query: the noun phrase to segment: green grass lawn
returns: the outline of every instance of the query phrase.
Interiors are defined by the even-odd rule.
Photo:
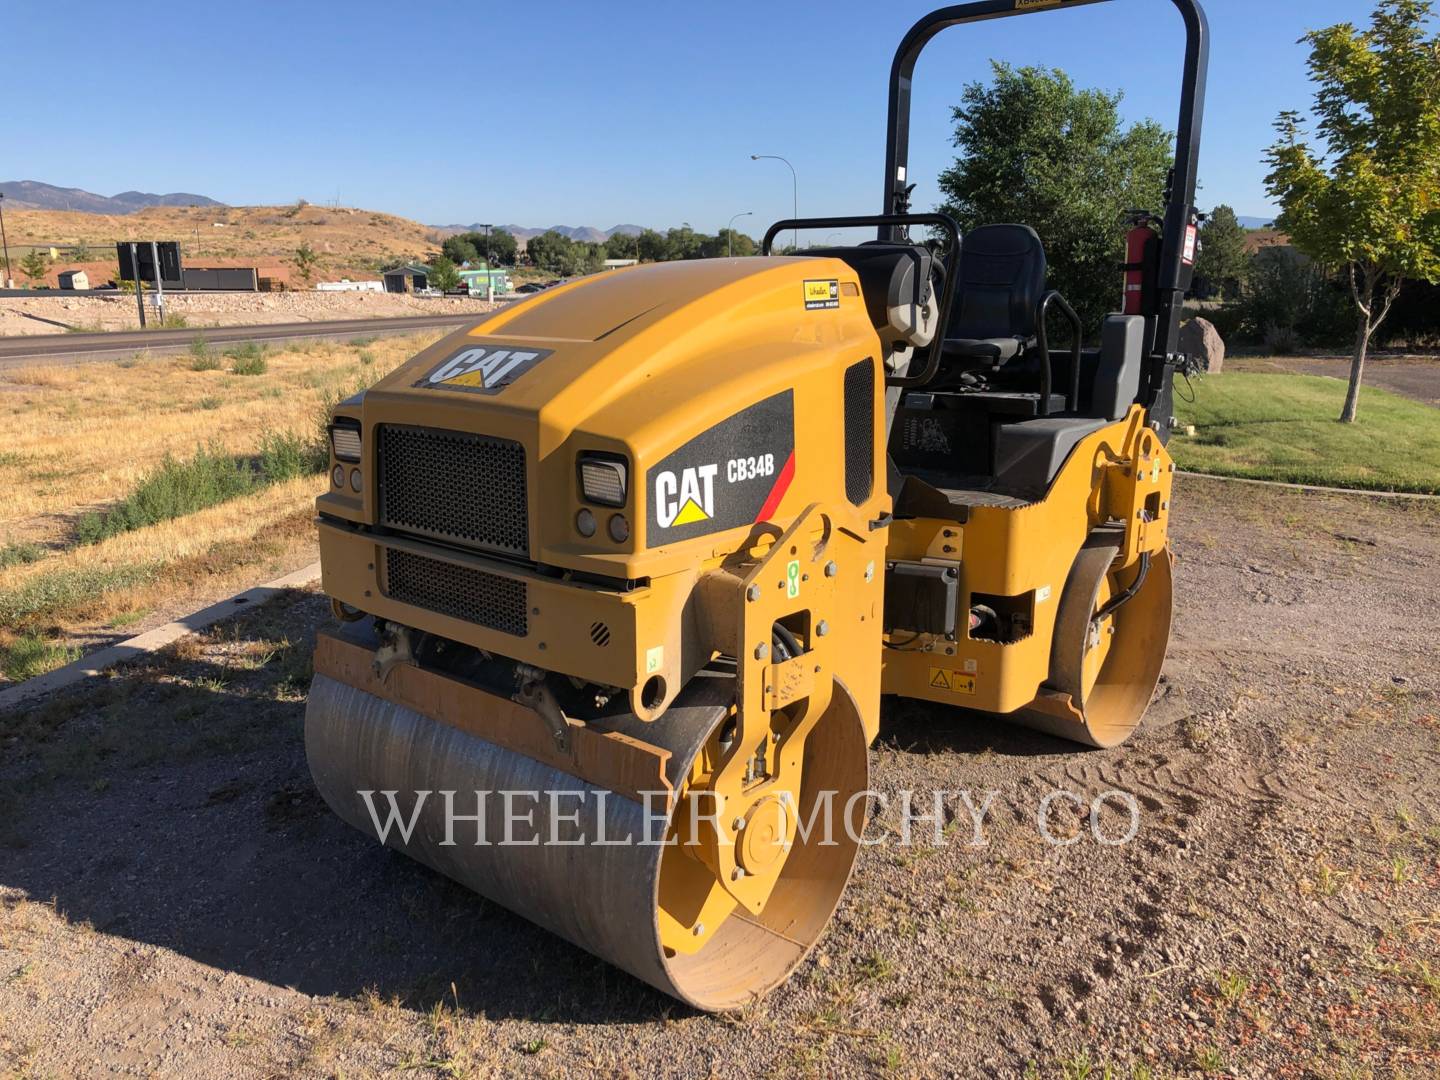
[[[1190,391],[1177,379],[1176,410],[1179,424],[1196,426],[1196,436],[1172,438],[1169,448],[1180,468],[1219,475],[1363,489],[1440,493],[1440,410],[1380,389],[1362,388],[1356,424],[1338,423],[1347,385],[1341,380],[1306,375],[1230,373],[1194,381],[1194,403],[1183,401]]]

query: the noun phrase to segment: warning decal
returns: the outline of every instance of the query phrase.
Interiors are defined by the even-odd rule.
[[[929,670],[929,684],[931,688],[950,691],[959,694],[974,695],[976,687],[976,675],[972,673],[962,673],[932,666]]]
[[[804,293],[804,305],[807,310],[834,309],[840,307],[839,294],[839,282],[836,278],[824,280],[807,280],[803,281]]]

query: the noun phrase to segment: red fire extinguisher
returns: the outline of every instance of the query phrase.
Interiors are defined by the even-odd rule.
[[[1144,316],[1154,314],[1161,242],[1160,237],[1147,220],[1136,224],[1127,235],[1127,250],[1124,268],[1124,314]]]

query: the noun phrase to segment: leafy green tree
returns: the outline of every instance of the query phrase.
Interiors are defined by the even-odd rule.
[[[429,285],[446,292],[458,288],[461,280],[455,263],[444,254],[439,254],[430,262]]]
[[[453,263],[457,264],[477,261],[480,257],[478,250],[470,238],[473,234],[458,234],[444,239],[441,248],[442,254]]]
[[[568,273],[567,267],[573,258],[571,249],[575,246],[573,240],[552,230],[529,239],[526,246],[527,254],[535,266],[553,273]]]
[[[488,240],[488,251],[492,265],[515,266],[518,254],[518,244],[516,238],[506,230],[492,230]],[[481,240],[476,246],[483,258],[487,250],[487,246],[481,233]]]
[[[637,236],[621,233],[615,233],[605,241],[606,257],[613,259],[638,259],[639,244]]]
[[[664,261],[668,256],[666,238],[654,230],[646,229],[636,238],[637,244],[637,257],[643,262]]]
[[[1195,273],[1208,284],[1215,293],[1228,300],[1240,299],[1250,271],[1251,257],[1246,250],[1247,232],[1239,222],[1233,208],[1227,205],[1219,205],[1212,211],[1200,229],[1201,250],[1196,262]]]
[[[307,243],[302,242],[294,253],[293,260],[303,280],[308,284],[311,280],[320,257]]]
[[[48,270],[49,264],[48,257],[38,249],[32,249],[20,262],[21,271],[31,282],[32,286],[44,278]]]
[[[1276,226],[1289,235],[1296,248],[1324,264],[1342,269],[1358,313],[1349,388],[1340,421],[1354,422],[1370,341],[1388,315],[1406,277],[1440,282],[1440,36],[1426,37],[1426,23],[1433,11],[1429,0],[1380,0],[1367,31],[1346,22],[1308,34],[1310,74],[1316,88],[1312,110],[1322,148],[1311,147],[1300,114],[1287,110],[1275,123],[1280,139],[1268,150],[1268,191],[1283,205]]]
[[[954,144],[962,154],[938,179],[946,200],[939,209],[955,217],[964,231],[990,223],[1018,222],[1035,227],[1046,247],[1051,287],[1059,289],[1078,312],[1092,338],[1105,314],[1118,309],[1122,297],[1117,264],[1123,261],[1125,211],[1136,207],[1160,211],[1172,155],[1172,135],[1151,119],[1123,127],[1118,108],[1123,95],[1077,88],[1064,72],[992,62],[993,83],[970,83],[962,93],[962,104],[953,108]]]

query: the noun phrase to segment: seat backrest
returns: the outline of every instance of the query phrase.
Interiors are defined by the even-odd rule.
[[[1025,225],[999,224],[978,227],[963,236],[959,274],[954,305],[946,332],[947,338],[976,339],[1013,338],[1029,339],[1035,334],[1036,312],[1045,290],[1046,262],[1043,246],[1035,230]]]

